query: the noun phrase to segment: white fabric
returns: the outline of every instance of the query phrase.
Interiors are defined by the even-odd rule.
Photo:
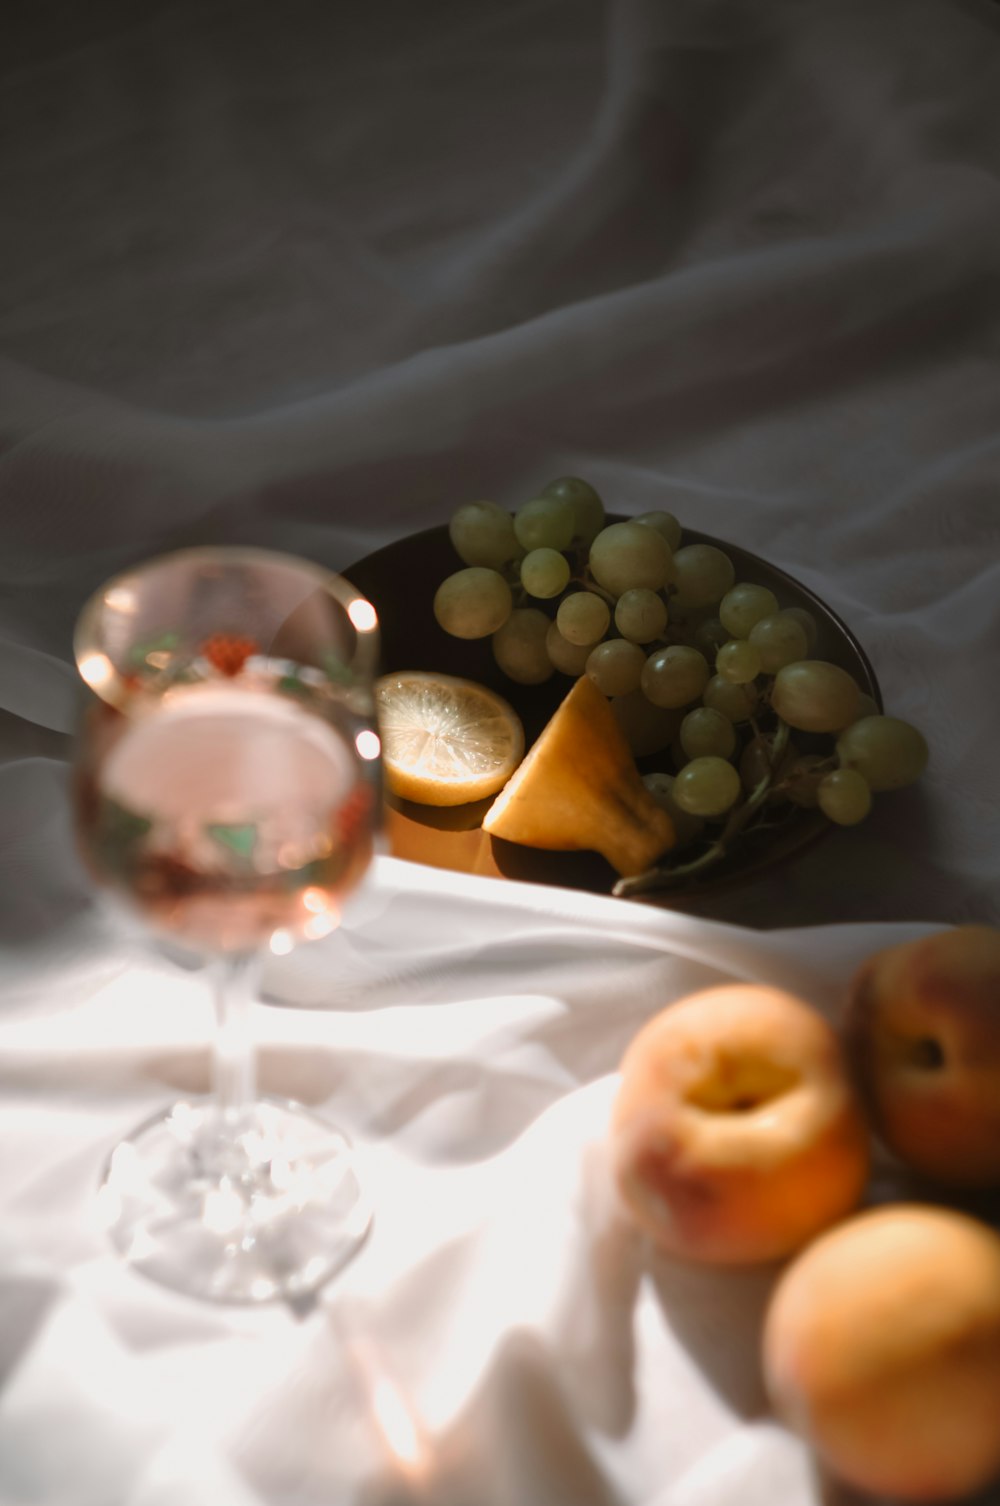
[[[766,1414],[756,1335],[774,1270],[715,1272],[657,1257],[619,1211],[606,1162],[606,1123],[623,1047],[643,1020],[689,990],[734,978],[764,978],[799,991],[835,1016],[852,969],[873,947],[923,933],[925,926],[845,926],[758,933],[589,896],[445,874],[382,858],[344,931],[271,964],[254,1018],[264,1090],[316,1105],[351,1127],[377,1212],[372,1236],[351,1266],[299,1313],[214,1311],[158,1291],[122,1271],[96,1226],[92,1192],[99,1165],[118,1137],[175,1095],[207,1086],[210,1005],[203,979],[144,953],[138,943],[82,925],[46,980],[44,1003],[9,1011],[0,1029],[0,1133],[10,1148],[2,1166],[4,1351],[10,1368],[0,1406],[0,1478],[8,1500],[151,1503],[325,1503],[420,1499],[491,1506],[601,1506],[616,1500],[686,1506],[742,1500],[810,1506],[816,1497],[805,1452]]]
[[[607,1206],[600,1137],[620,1050],[639,1021],[686,986],[731,973],[793,983],[832,1009],[857,958],[916,926],[999,919],[996,667],[999,647],[1000,5],[980,0],[558,0],[521,4],[217,0],[42,2],[5,11],[0,64],[0,1029],[0,1502],[143,1506],[436,1501],[520,1505],[817,1506],[806,1457],[762,1410],[751,1344],[766,1277],[719,1278],[650,1261]],[[65,783],[75,701],[69,634],[87,592],[123,563],[197,539],[257,541],[341,566],[483,494],[511,507],[564,473],[586,475],[616,512],[668,507],[686,523],[763,554],[818,591],[853,627],[873,661],[890,709],[922,726],[932,747],[928,775],[772,877],[700,902],[701,921],[627,902],[445,877],[383,861],[349,931],[282,964],[257,1015],[267,1083],[300,1093],[355,1129],[381,1195],[371,1244],[309,1315],[215,1313],[163,1295],[117,1269],[88,1219],[95,1175],[112,1140],[179,1086],[204,1079],[206,1018],[198,980],[123,941],[97,912],[72,858]],[[384,1371],[431,1449],[428,1477],[403,1480],[372,1423],[371,1391]]]

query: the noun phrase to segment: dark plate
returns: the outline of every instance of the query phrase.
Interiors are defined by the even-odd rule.
[[[491,687],[509,701],[520,714],[529,746],[570,688],[572,681],[561,673],[537,688],[515,685],[502,674],[493,660],[489,640],[463,641],[447,636],[435,622],[431,603],[439,583],[461,566],[444,525],[409,535],[359,560],[342,572],[376,605],[381,621],[383,670],[424,669],[466,677]],[[395,855],[422,864],[453,870],[608,893],[617,875],[596,853],[546,853],[487,836],[479,825],[491,801],[442,810],[392,800],[387,815],[388,840]],[[814,811],[788,809],[788,815],[764,832],[744,834],[726,858],[700,876],[682,881],[670,889],[642,897],[648,902],[682,906],[685,896],[705,896],[787,863],[831,829],[826,819]],[[840,664],[881,707],[881,696],[872,666],[851,631],[823,601],[789,575],[744,549],[686,528],[682,542],[716,544],[732,558],[737,579],[771,587],[782,607],[801,606],[812,612],[820,633],[812,656]]]

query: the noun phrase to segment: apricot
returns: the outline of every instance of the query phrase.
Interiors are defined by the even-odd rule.
[[[1000,930],[967,924],[878,951],[864,963],[852,982],[843,1025],[848,1051],[877,1134],[896,1155],[914,1169],[945,1185],[974,1187],[1000,1184]]]
[[[806,1002],[773,987],[734,983],[690,995],[657,1014],[635,1035],[624,1056],[611,1125],[611,1154],[616,1182],[630,1216],[665,1252],[722,1265],[782,1259],[859,1202],[869,1171],[869,1133],[835,1030]]]
[[[944,1501],[981,1488],[1000,1470],[1000,1236],[978,1220],[937,1207],[909,1204],[868,1210],[823,1233],[785,1269],[774,1290],[763,1328],[763,1362],[766,1387],[776,1412],[807,1442],[835,1476],[864,1491],[908,1501]]]

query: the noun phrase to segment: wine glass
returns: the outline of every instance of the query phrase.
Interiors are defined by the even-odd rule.
[[[248,1015],[256,966],[265,950],[280,954],[336,928],[343,899],[360,881],[369,863],[381,809],[380,748],[373,705],[379,622],[373,608],[348,582],[308,561],[253,548],[199,547],[168,554],[126,571],[100,588],[81,611],[74,640],[75,661],[87,689],[74,769],[74,813],[81,854],[94,880],[159,934],[210,961],[217,1009],[211,1097],[185,1099],[139,1126],[109,1157],[99,1193],[99,1211],[117,1249],[131,1264],[161,1284],[197,1297],[240,1304],[301,1297],[315,1290],[349,1258],[367,1234],[371,1214],[345,1135],[297,1103],[258,1097]]]

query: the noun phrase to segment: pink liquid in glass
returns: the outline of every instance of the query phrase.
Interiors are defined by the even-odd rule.
[[[139,907],[147,921],[195,948],[217,951],[249,950],[271,941],[279,949],[302,936],[319,936],[336,926],[341,898],[359,881],[370,859],[374,792],[349,734],[310,709],[297,697],[276,693],[271,686],[239,682],[173,688],[143,714],[112,717],[103,750],[97,750],[89,797],[78,801],[82,847],[97,876]]]

